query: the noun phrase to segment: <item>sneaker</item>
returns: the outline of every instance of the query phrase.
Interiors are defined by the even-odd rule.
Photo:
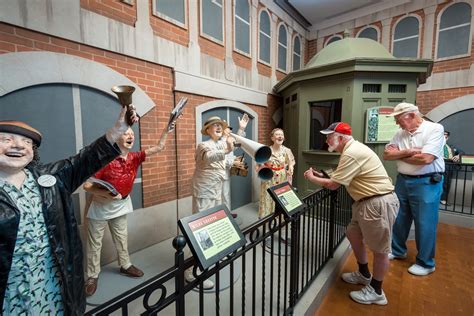
[[[426,268],[422,266],[417,264],[414,264],[408,268],[408,272],[414,275],[421,276],[425,276],[435,271],[435,267],[430,268]]]
[[[231,215],[234,219],[238,217],[238,215],[234,213],[231,213]]]
[[[356,284],[369,285],[371,281],[371,277],[367,278],[362,275],[359,271],[354,271],[356,272],[343,273],[341,276],[342,280],[348,283],[352,284]]]
[[[447,205],[446,200],[442,200],[439,202],[443,205],[446,205],[446,203]]]
[[[388,259],[390,260],[399,259],[405,259],[407,258],[407,254],[406,253],[402,255],[394,255],[393,253],[389,253],[388,255]]]
[[[123,275],[134,278],[139,278],[143,276],[144,275],[143,271],[142,271],[133,265],[131,265],[128,269],[120,268],[120,273]]]
[[[91,278],[91,277],[87,279],[85,283],[85,293],[87,297],[91,296],[96,292],[98,283],[98,278]]]
[[[195,281],[196,279],[193,274],[192,268],[185,270],[185,278],[186,282],[191,283]],[[214,288],[214,282],[208,279],[207,279],[203,281],[202,285],[204,290],[209,290],[213,288]]]
[[[359,303],[368,305],[370,304],[383,305],[387,305],[388,302],[386,298],[385,294],[382,289],[382,294],[377,294],[372,286],[368,285],[358,291],[351,291],[350,293],[350,297],[355,301]]]

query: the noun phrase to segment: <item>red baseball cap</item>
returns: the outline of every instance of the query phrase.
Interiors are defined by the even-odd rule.
[[[336,123],[332,123],[329,127],[325,129],[320,131],[321,133],[327,135],[336,132],[342,134],[348,135],[352,135],[352,131],[350,125],[346,123],[342,122],[334,122]]]

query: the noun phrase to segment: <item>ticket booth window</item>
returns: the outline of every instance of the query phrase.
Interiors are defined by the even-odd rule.
[[[342,102],[341,98],[336,100],[320,101],[310,103],[311,122],[310,125],[310,150],[327,150],[328,146],[327,145],[325,136],[320,133],[320,131],[328,127],[332,123],[341,120],[341,114]]]

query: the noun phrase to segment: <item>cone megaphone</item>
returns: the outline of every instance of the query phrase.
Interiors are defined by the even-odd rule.
[[[233,133],[229,133],[236,141],[236,142],[240,144],[242,149],[249,155],[258,163],[260,164],[268,161],[271,156],[272,152],[270,147],[248,139]]]

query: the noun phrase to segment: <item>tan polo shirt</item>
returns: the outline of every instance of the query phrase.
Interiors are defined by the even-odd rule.
[[[346,143],[342,153],[336,170],[331,176],[331,180],[345,186],[351,197],[356,201],[362,198],[377,195],[389,193],[395,189],[391,180],[377,155],[367,146],[359,142],[352,139]]]

